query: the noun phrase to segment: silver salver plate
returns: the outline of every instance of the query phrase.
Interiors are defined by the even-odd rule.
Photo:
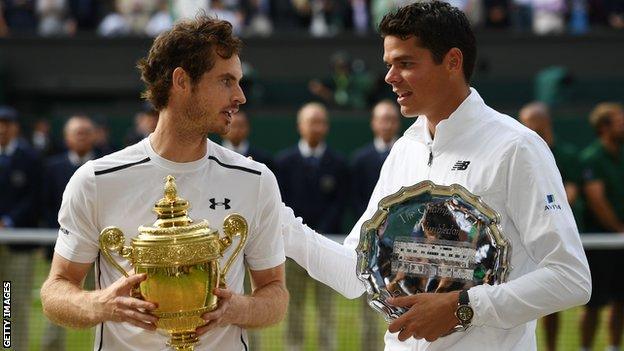
[[[409,187],[403,187],[397,192],[382,199],[377,210],[372,218],[363,223],[357,253],[357,276],[366,284],[369,304],[389,322],[406,312],[406,308],[393,306],[385,301],[389,297],[412,295],[424,292],[439,293],[465,289],[482,284],[498,284],[506,281],[510,267],[511,246],[500,230],[500,215],[477,197],[460,185],[441,186],[427,180]]]

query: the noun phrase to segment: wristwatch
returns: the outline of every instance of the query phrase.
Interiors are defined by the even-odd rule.
[[[455,315],[458,320],[460,325],[465,331],[470,325],[474,315],[474,311],[470,305],[468,291],[469,290],[465,289],[460,291],[459,295],[458,304],[457,308],[455,312]]]

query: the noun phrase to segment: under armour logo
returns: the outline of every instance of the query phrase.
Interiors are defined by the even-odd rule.
[[[451,170],[454,171],[454,170],[458,170],[462,171],[467,169],[469,164],[470,164],[470,161],[457,161],[454,165]]]
[[[213,198],[209,199],[209,200],[211,204],[209,207],[214,210],[215,208],[216,210],[216,206],[225,206],[223,207],[227,210],[231,208],[231,207],[229,204],[231,200],[225,197],[223,202],[216,202],[215,198]]]

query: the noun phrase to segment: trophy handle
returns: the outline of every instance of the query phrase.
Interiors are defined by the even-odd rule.
[[[123,246],[125,239],[123,232],[119,228],[110,226],[102,230],[99,239],[99,245],[107,261],[126,277],[130,276],[113,258],[110,252],[113,251],[125,258],[129,258],[132,252],[132,248]]]
[[[223,230],[225,237],[220,239],[221,253],[231,245],[233,237],[237,236],[241,237],[239,242],[233,253],[226,263],[221,273],[220,282],[220,286],[225,287],[225,277],[231,265],[242,249],[246,242],[248,231],[248,224],[244,217],[238,214],[230,214],[224,219]]]

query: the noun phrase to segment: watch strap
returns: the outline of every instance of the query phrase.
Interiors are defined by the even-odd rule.
[[[470,305],[470,301],[468,291],[467,289],[464,289],[459,292],[458,305]]]

